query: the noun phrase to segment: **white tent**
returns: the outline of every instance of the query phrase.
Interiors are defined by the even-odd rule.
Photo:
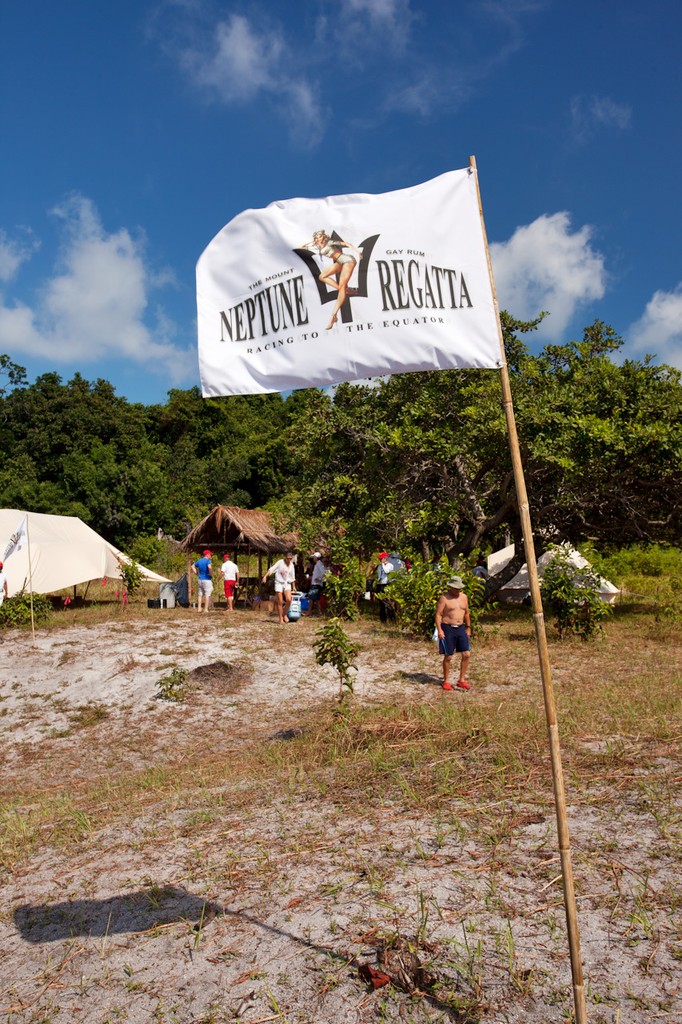
[[[96,579],[121,577],[119,562],[131,562],[130,558],[100,536],[77,517],[30,513],[14,509],[1,509],[0,514],[0,562],[12,537],[18,530],[23,520],[27,517],[31,559],[32,588],[34,593],[50,593]],[[8,583],[9,597],[29,587],[29,545],[23,536],[20,545],[5,559],[4,570]],[[166,578],[140,566],[141,574],[145,580],[161,583],[169,582]]]
[[[527,566],[525,562],[519,572],[496,593],[495,598],[502,601],[522,602],[530,593]],[[498,575],[514,557],[516,545],[512,544],[490,555],[487,560],[488,571],[491,577]],[[619,589],[600,576],[600,597],[605,603],[613,604],[620,593]],[[577,551],[567,544],[563,546],[568,550],[570,562],[578,568],[589,567],[589,562]],[[538,574],[541,579],[545,568],[553,558],[553,550],[548,550],[538,560]]]

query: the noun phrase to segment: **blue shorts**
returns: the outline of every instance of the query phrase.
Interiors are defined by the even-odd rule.
[[[442,628],[444,635],[444,639],[439,641],[439,651],[442,655],[451,656],[456,652],[466,652],[470,651],[470,642],[467,634],[465,625],[454,626],[447,623],[442,623]]]

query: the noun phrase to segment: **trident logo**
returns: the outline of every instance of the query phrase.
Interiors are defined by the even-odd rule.
[[[353,285],[347,289],[346,298],[340,309],[341,317],[343,324],[353,322],[351,303],[351,297],[367,297],[367,274],[372,251],[380,235],[376,234],[364,240],[358,247],[362,252],[362,256],[356,268],[357,278]],[[314,279],[321,305],[336,301],[338,294],[337,290],[329,287],[320,279],[321,269],[312,253],[306,249],[293,249],[304,263]],[[341,241],[340,237],[335,230],[330,236],[331,241]],[[336,281],[340,275],[336,274]]]

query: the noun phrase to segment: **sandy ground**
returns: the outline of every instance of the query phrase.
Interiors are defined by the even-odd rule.
[[[37,845],[31,857],[6,865],[0,891],[0,1019],[15,1022],[82,1021],[92,1024],[115,1022],[325,1022],[390,1020],[541,1024],[571,1020],[572,997],[554,823],[530,791],[527,804],[502,800],[476,811],[489,816],[489,844],[482,844],[456,799],[422,815],[378,794],[372,805],[350,808],[330,792],[313,800],[295,787],[260,806],[247,803],[237,813],[223,802],[220,784],[162,811],[152,807],[97,832],[77,821],[79,780],[116,775],[117,767],[153,769],[185,751],[235,752],[257,743],[284,743],[296,732],[301,709],[329,700],[335,689],[333,672],[315,665],[310,621],[281,627],[263,615],[207,616],[175,611],[144,619],[38,632],[35,648],[28,633],[4,634],[0,646],[4,674],[0,687],[0,737],[5,771],[63,794],[66,779],[74,797],[65,814],[82,827],[78,843]],[[568,793],[589,1015],[592,1024],[682,1020],[679,841],[669,834],[674,817],[657,817],[654,799],[627,794],[618,806],[600,799],[597,782],[589,793]],[[386,646],[377,626],[373,645],[364,629],[355,700],[470,700],[521,684],[528,648],[511,655],[492,646],[478,656],[473,694],[444,695],[438,685],[438,660],[432,644]],[[186,706],[155,700],[157,680],[175,664],[193,670],[221,662],[239,667],[246,684],[205,690]],[[633,767],[679,811],[679,762]],[[495,841],[495,828],[505,820],[505,842]],[[20,828],[10,813],[2,827]]]

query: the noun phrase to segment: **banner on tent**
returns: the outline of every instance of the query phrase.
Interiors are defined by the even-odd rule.
[[[16,551],[20,551],[27,540],[27,517],[24,516],[13,534],[12,534],[3,554],[3,560],[5,561]]]
[[[203,396],[262,393],[335,383],[398,372],[501,365],[496,314],[473,168],[447,173],[422,185],[379,195],[357,194],[316,199],[293,199],[239,214],[209,244],[197,264],[198,342]]]

